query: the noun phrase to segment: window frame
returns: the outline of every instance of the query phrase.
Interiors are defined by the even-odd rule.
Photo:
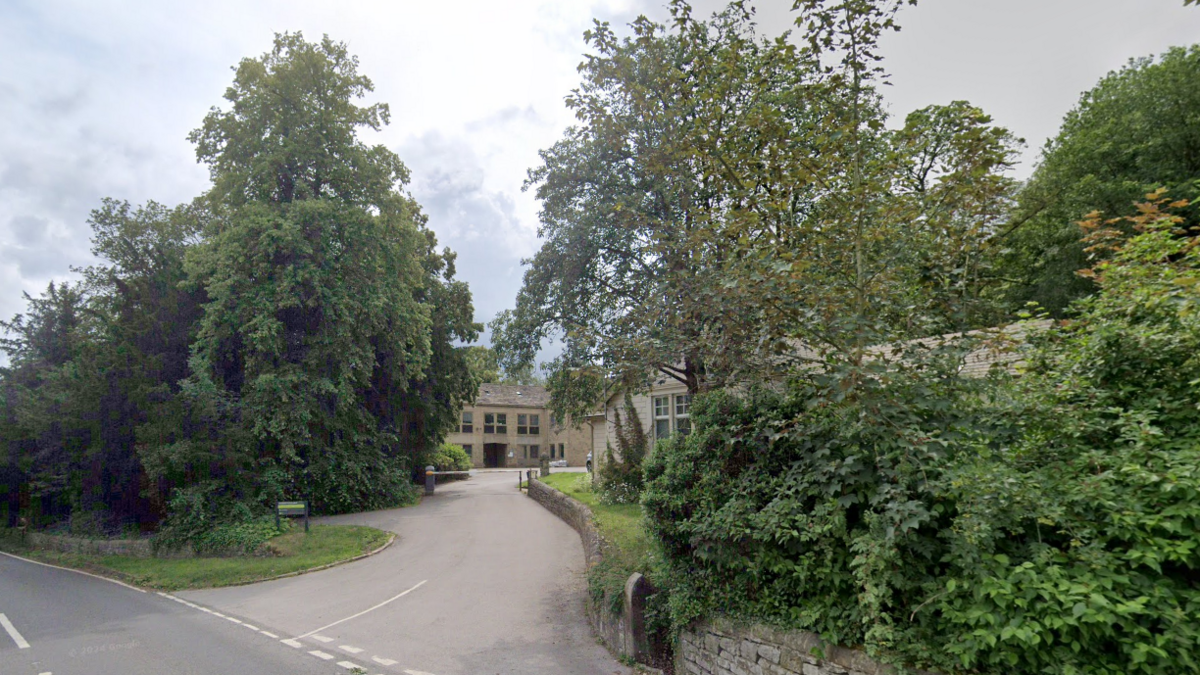
[[[496,413],[496,434],[507,434],[507,413]]]
[[[529,435],[528,418],[528,414],[517,414],[517,429],[516,433],[520,436]]]
[[[488,434],[495,434],[495,413],[484,412],[484,429],[483,433]]]
[[[529,414],[529,423],[528,427],[529,431],[529,435],[534,436],[540,435],[540,414]]]
[[[654,436],[656,440],[670,437],[672,423],[671,414],[673,409],[670,395],[651,396],[651,408],[653,423]],[[665,434],[660,428],[660,422],[665,429]]]
[[[690,416],[691,394],[677,394],[673,396],[672,405],[672,412],[674,416],[674,422],[675,432],[681,435],[685,436],[691,433]]]
[[[463,411],[461,415],[460,424],[460,433],[473,433],[473,411]]]

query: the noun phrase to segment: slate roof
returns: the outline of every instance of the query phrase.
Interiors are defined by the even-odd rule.
[[[550,395],[544,387],[533,385],[507,385],[486,383],[481,385],[473,407],[493,406],[498,407],[516,407],[545,408],[549,407]]]

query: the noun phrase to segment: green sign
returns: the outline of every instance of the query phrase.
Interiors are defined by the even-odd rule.
[[[302,516],[307,514],[307,502],[303,501],[292,501],[290,502],[278,502],[277,507],[279,515],[284,516]]]
[[[277,510],[276,523],[277,529],[280,525],[280,517],[303,517],[305,522],[305,533],[309,531],[308,505],[306,501],[285,501],[283,502],[277,502]]]

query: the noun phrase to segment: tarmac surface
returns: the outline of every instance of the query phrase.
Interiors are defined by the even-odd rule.
[[[321,519],[324,523],[363,524],[397,533],[396,543],[373,557],[320,572],[247,586],[178,593],[181,600],[270,629],[287,649],[333,663],[351,664],[374,673],[403,673],[407,675],[548,674],[624,674],[630,672],[593,639],[585,616],[586,586],[582,546],[575,530],[517,490],[517,471],[483,471],[466,480],[442,485],[418,506]]]

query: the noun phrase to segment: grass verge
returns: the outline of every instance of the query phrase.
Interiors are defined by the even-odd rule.
[[[0,534],[0,549],[35,560],[112,577],[142,587],[168,591],[225,586],[249,583],[346,561],[382,546],[390,538],[390,533],[369,527],[338,525],[315,525],[307,536],[301,529],[269,539],[266,545],[278,554],[270,557],[203,557],[175,559],[88,555],[31,549],[23,545],[11,532]]]
[[[640,504],[602,504],[596,494],[592,491],[589,474],[563,472],[547,476],[541,479],[547,485],[587,505],[592,512],[595,526],[608,545],[603,561],[589,571],[589,590],[594,602],[608,602],[610,611],[620,612],[624,585],[629,576],[636,571],[648,575],[653,565],[654,547],[645,526]]]

